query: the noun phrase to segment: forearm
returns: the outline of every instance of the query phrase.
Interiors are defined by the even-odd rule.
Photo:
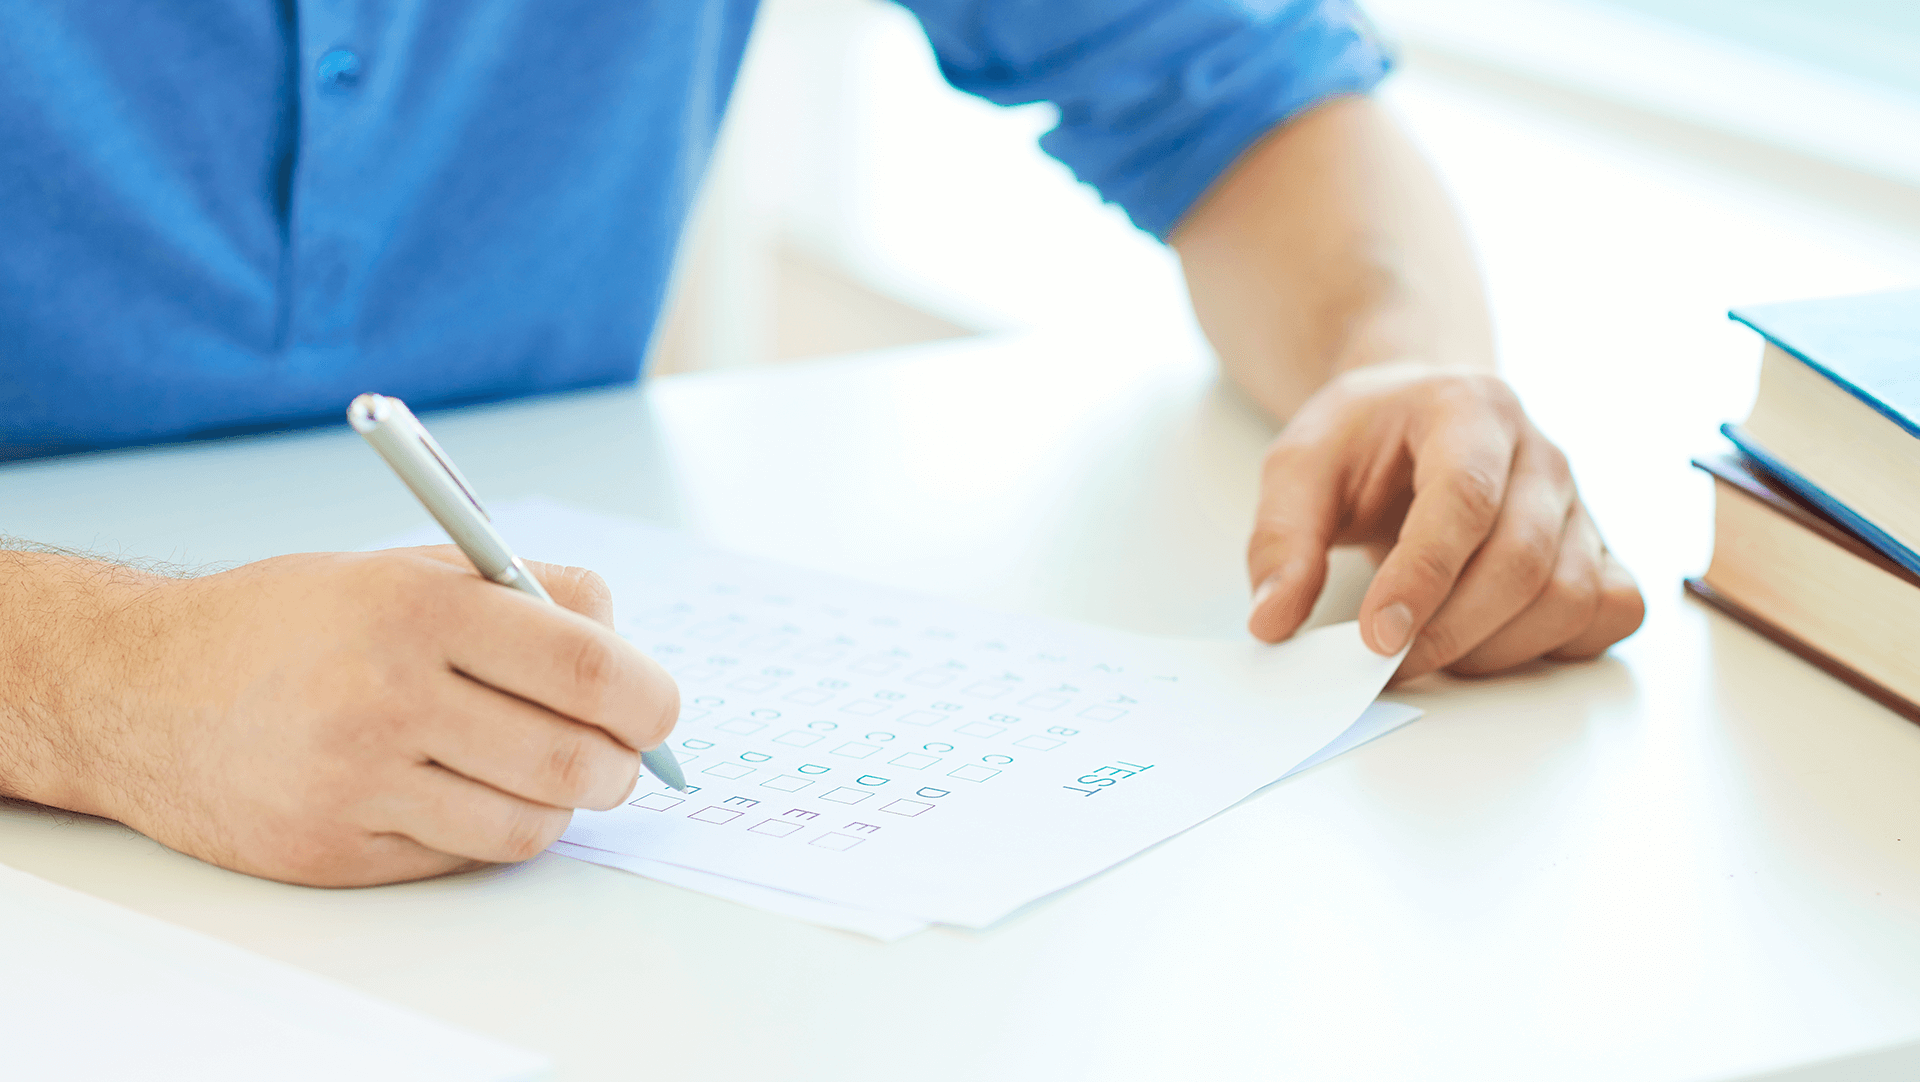
[[[0,794],[95,814],[113,814],[104,796],[113,764],[103,761],[104,736],[137,723],[139,691],[158,639],[147,599],[164,579],[124,566],[63,553],[0,549]]]
[[[1494,366],[1491,330],[1476,266],[1455,213],[1431,168],[1392,118],[1370,98],[1345,98],[1326,103],[1284,124],[1251,148],[1188,214],[1169,238],[1182,261],[1197,316],[1231,378],[1276,418],[1286,419],[1328,379],[1344,371],[1393,360],[1489,370]]]

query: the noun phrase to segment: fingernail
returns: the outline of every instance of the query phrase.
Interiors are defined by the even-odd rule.
[[[1280,586],[1281,578],[1276,575],[1264,580],[1255,591],[1251,600],[1251,611],[1258,612],[1267,599],[1271,597]]]
[[[1372,623],[1372,637],[1383,656],[1391,656],[1399,652],[1406,644],[1412,632],[1413,620],[1410,608],[1404,603],[1396,602],[1380,610],[1374,617]]]

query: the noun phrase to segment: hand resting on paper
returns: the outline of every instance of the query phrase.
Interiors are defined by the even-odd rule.
[[[0,787],[9,795],[118,820],[180,851],[250,874],[307,885],[348,886],[407,880],[538,854],[566,829],[572,809],[617,807],[636,783],[640,752],[663,741],[678,714],[678,689],[664,671],[610,629],[611,600],[599,576],[579,569],[530,564],[561,608],[485,582],[451,546],[357,554],[303,554],[270,559],[204,578],[173,579],[58,553],[0,552],[0,576],[14,629],[0,658]]]
[[[1605,547],[1576,492],[1564,455],[1535,428],[1496,371],[1493,335],[1471,249],[1449,200],[1421,152],[1388,109],[1370,98],[1348,97],[1326,102],[1281,125],[1246,152],[1169,237],[1182,260],[1197,315],[1230,377],[1284,428],[1267,455],[1249,565],[1255,598],[1248,627],[1261,640],[1291,636],[1308,615],[1324,580],[1331,544],[1367,544],[1385,557],[1359,614],[1368,645],[1388,656],[1414,642],[1397,678],[1407,680],[1444,668],[1460,674],[1492,673],[1544,657],[1574,659],[1595,656],[1639,626],[1644,606],[1632,579]]]
[[[1329,545],[1364,544],[1386,554],[1360,608],[1361,629],[1369,647],[1389,655],[1414,642],[1396,677],[1404,681],[1444,668],[1461,675],[1491,674],[1543,657],[1572,660],[1595,657],[1639,627],[1645,606],[1632,577],[1607,549],[1581,501],[1564,455],[1531,424],[1508,386],[1491,374],[1388,364],[1356,369],[1332,380],[1300,409],[1268,451],[1249,563],[1255,593],[1249,629],[1269,642],[1290,636],[1305,619],[1325,582]]]

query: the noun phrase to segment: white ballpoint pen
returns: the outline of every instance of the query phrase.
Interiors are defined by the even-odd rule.
[[[369,393],[356,397],[347,410],[350,423],[397,474],[484,577],[551,603],[553,599],[502,539],[467,481],[401,399]],[[681,792],[687,788],[683,772],[669,748],[663,745],[641,754],[642,765],[661,782]]]

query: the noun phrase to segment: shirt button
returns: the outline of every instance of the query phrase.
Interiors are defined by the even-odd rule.
[[[360,58],[355,52],[345,49],[333,49],[322,56],[317,63],[317,74],[321,86],[333,89],[349,89],[358,84],[363,66]]]

